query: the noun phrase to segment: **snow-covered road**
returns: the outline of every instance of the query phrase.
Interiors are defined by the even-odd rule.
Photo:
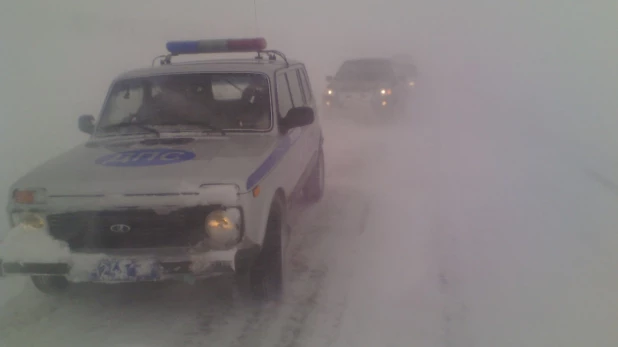
[[[0,279],[4,305],[0,310],[0,346],[71,346],[114,347],[127,346],[430,346],[434,347],[555,346],[614,346],[618,344],[618,280],[614,274],[618,267],[617,196],[600,177],[611,175],[616,166],[606,159],[583,155],[587,149],[571,150],[568,144],[538,129],[530,130],[524,120],[496,118],[483,114],[454,117],[429,102],[420,102],[407,121],[387,126],[372,127],[345,121],[325,120],[328,188],[322,203],[307,208],[296,224],[289,263],[288,291],[284,303],[262,307],[244,307],[234,297],[224,279],[198,285],[174,284],[150,286],[80,286],[63,298],[50,298],[38,293],[29,283],[12,279]]]

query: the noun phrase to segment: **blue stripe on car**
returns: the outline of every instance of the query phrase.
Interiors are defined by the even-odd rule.
[[[248,177],[246,185],[247,190],[251,189],[271,171],[285,155],[297,139],[297,135],[293,141],[290,135],[284,135],[278,142],[274,150],[256,170]]]

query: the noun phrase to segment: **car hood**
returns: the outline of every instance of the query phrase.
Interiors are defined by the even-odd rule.
[[[244,192],[247,179],[269,155],[276,145],[276,137],[270,136],[240,134],[216,137],[184,138],[139,139],[127,140],[114,139],[98,142],[88,142],[46,162],[30,172],[14,184],[12,188],[45,188],[49,196],[59,195],[63,196],[116,193],[127,194],[175,193],[193,191],[203,184],[236,184]]]

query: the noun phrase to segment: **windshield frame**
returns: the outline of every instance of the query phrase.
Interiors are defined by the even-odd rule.
[[[244,134],[263,134],[272,132],[275,128],[275,120],[273,107],[275,107],[273,97],[274,89],[271,75],[266,72],[252,70],[236,70],[232,71],[226,70],[216,71],[212,71],[169,72],[154,73],[142,76],[119,77],[113,80],[108,89],[102,105],[92,134],[90,139],[106,139],[114,137],[133,137],[137,136],[141,137],[154,135],[149,132],[140,132],[120,134],[118,133],[108,133],[102,132],[101,124],[104,114],[113,95],[113,91],[117,85],[125,82],[144,78],[146,79],[167,76],[179,76],[208,74],[223,75],[227,74],[234,75],[251,74],[263,76],[268,84],[270,112],[269,113],[270,124],[268,128],[264,129],[249,129],[227,128],[222,129],[225,133]],[[211,135],[196,126],[195,130],[172,131],[165,131],[168,126],[162,125],[146,125],[150,127],[153,127],[163,135],[179,134],[184,133],[193,133],[193,136],[207,136]],[[219,131],[210,131],[213,133],[222,133]]]

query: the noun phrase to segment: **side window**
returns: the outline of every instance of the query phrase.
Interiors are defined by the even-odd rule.
[[[313,99],[311,88],[309,84],[306,72],[306,70],[304,69],[299,70],[299,71],[304,92],[304,94],[306,98],[307,103],[311,102]]]
[[[304,106],[305,102],[302,89],[299,78],[297,69],[288,71],[286,74],[288,79],[294,107]]]
[[[288,82],[284,73],[279,73],[276,78],[277,97],[278,103],[279,113],[282,118],[286,116],[288,112],[293,106],[289,88],[288,86]]]

